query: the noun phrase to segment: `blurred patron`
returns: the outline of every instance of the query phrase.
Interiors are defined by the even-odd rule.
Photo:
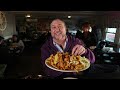
[[[13,35],[11,41],[10,46],[10,50],[14,50],[16,54],[17,53],[23,52],[25,46],[24,45],[23,41],[20,39],[19,38],[17,35]]]
[[[85,43],[86,47],[92,49],[92,50],[96,47],[97,43],[97,37],[96,36],[92,31],[91,25],[87,22],[86,22],[82,24],[82,31],[80,31],[78,30],[76,34],[76,38],[79,38],[80,39]]]

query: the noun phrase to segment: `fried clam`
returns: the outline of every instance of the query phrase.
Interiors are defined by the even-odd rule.
[[[55,61],[55,56],[53,54],[51,55],[50,56],[47,60],[47,64],[57,69],[57,66],[55,64],[54,59]]]
[[[59,69],[64,70],[64,66],[63,61],[62,54],[59,53],[59,58],[58,65]]]
[[[53,53],[52,56],[51,54],[49,58],[47,58],[47,64],[51,65],[55,64],[52,62],[54,62],[54,58]]]
[[[65,58],[64,61],[65,70],[70,70],[70,62],[69,57],[67,58]]]
[[[75,56],[73,55],[70,57],[71,69],[76,71],[77,72],[78,72],[83,69],[85,68],[85,66],[84,62],[83,62],[79,59],[81,59],[81,56]]]
[[[79,64],[75,65],[74,69],[77,73],[78,72],[85,68],[85,65],[81,63],[82,64]]]

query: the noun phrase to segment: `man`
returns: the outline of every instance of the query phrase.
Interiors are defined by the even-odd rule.
[[[51,35],[50,37],[41,48],[41,62],[43,66],[44,71],[46,75],[52,77],[56,77],[62,75],[62,72],[56,71],[49,68],[45,65],[45,60],[50,57],[51,54],[55,54],[59,51],[62,52],[69,52],[71,54],[78,55],[82,55],[89,59],[91,63],[94,63],[95,61],[95,57],[93,53],[90,49],[84,47],[84,46],[83,42],[78,39],[73,37],[65,31],[67,30],[65,23],[62,20],[58,19],[54,19],[56,20],[53,20],[50,26],[51,30]]]

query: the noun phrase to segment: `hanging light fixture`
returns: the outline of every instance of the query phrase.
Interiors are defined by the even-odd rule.
[[[71,16],[68,16],[68,18],[71,18]]]
[[[32,15],[28,14],[24,17],[28,18],[31,17],[31,16]]]

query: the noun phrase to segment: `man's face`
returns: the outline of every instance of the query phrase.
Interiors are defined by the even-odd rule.
[[[13,38],[14,41],[17,41],[17,37],[15,35]]]
[[[84,32],[88,32],[89,30],[89,28],[88,27],[84,27],[83,30]]]
[[[84,32],[89,32],[91,28],[90,26],[83,26],[82,28]]]
[[[65,35],[66,37],[66,27],[64,23],[65,22],[60,21],[62,20],[57,19],[55,20],[51,23],[51,34],[53,38],[57,40],[61,40]]]

